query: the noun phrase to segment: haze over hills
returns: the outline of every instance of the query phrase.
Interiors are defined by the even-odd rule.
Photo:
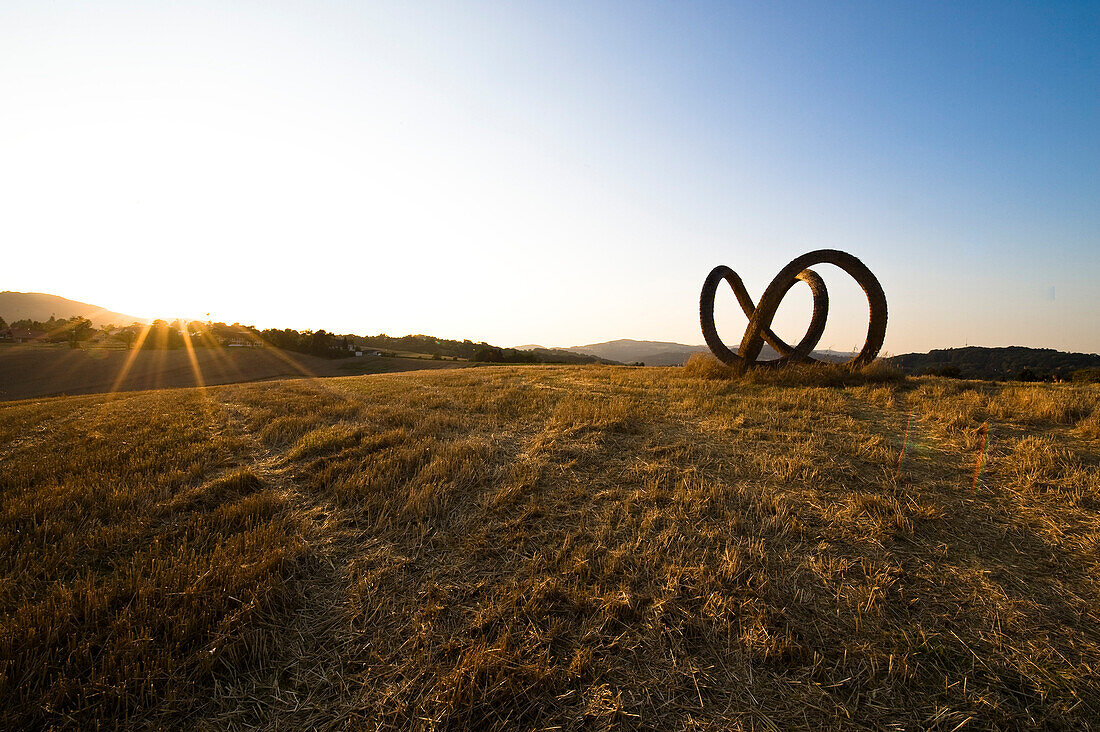
[[[542,346],[532,344],[517,346],[517,350],[539,350],[564,351],[595,356],[600,358],[623,363],[634,363],[641,362],[648,366],[682,366],[692,354],[709,351],[706,345],[692,345],[670,342],[619,339],[611,341],[577,346],[561,349],[546,349]],[[851,357],[851,354],[825,350],[813,352],[814,356],[825,361],[844,361]],[[778,357],[778,353],[765,343],[760,356],[761,360],[769,360]]]
[[[561,348],[548,349],[542,345],[530,344],[516,346],[516,350],[541,351],[561,351],[594,356],[611,361],[622,363],[634,363],[641,362],[648,366],[682,366],[692,354],[707,351],[707,347],[703,345],[696,346],[671,342],[651,341],[643,341],[628,339],[618,339],[613,341]],[[765,345],[764,358],[774,357],[774,351]]]
[[[52,316],[59,319],[77,316],[87,318],[94,326],[99,327],[111,324],[121,326],[136,323],[149,323],[149,319],[108,310],[92,304],[71,300],[52,294],[5,291],[0,293],[0,316],[9,323],[24,319],[46,321]]]
[[[651,341],[643,341],[628,339],[619,339],[607,342],[575,346],[565,349],[578,353],[585,353],[608,359],[626,363],[642,362],[652,366],[667,366],[682,365],[692,354],[708,350],[705,345],[696,346],[671,342]]]

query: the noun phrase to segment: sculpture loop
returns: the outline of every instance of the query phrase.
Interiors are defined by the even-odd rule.
[[[716,266],[705,280],[700,297],[700,322],[707,345],[717,358],[728,365],[742,368],[750,366],[775,367],[794,362],[818,362],[810,355],[823,334],[828,315],[829,299],[824,282],[810,267],[817,264],[833,264],[851,275],[867,294],[870,311],[867,337],[861,351],[846,363],[857,365],[869,363],[878,355],[884,340],[887,321],[887,303],[882,287],[871,271],[857,258],[842,251],[825,249],[810,252],[795,259],[780,271],[767,287],[758,304],[754,305],[740,277],[727,266]],[[800,280],[810,287],[813,298],[813,313],[806,333],[796,346],[792,347],[777,336],[771,329],[771,322],[782,300],[790,289]],[[723,280],[728,282],[749,322],[737,353],[732,352],[718,336],[714,321],[714,299],[718,285]],[[765,341],[781,355],[778,359],[761,362],[757,360]]]

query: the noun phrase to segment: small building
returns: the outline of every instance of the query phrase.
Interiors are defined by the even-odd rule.
[[[44,331],[17,328],[10,328],[11,339],[17,343],[46,342],[48,334]]]

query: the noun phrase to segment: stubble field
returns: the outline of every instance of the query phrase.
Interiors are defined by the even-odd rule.
[[[1100,713],[1100,387],[1062,385],[1010,385],[806,372],[735,380],[697,362],[691,368],[501,367],[263,383],[14,402],[0,405],[0,728],[43,728],[522,729],[1089,729]]]

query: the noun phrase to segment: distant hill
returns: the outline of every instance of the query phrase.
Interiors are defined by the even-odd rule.
[[[5,291],[0,293],[0,316],[9,323],[25,319],[46,321],[52,316],[59,318],[69,318],[79,316],[86,318],[98,327],[110,324],[119,325],[129,325],[135,322],[148,323],[148,319],[111,311],[95,305],[71,300],[55,295],[40,293],[29,293]]]
[[[682,365],[692,354],[707,350],[707,346],[695,346],[669,342],[630,340],[632,339],[620,339],[611,341],[570,347],[566,350],[576,353],[587,354],[624,363],[642,362],[650,366],[667,366]]]
[[[549,363],[577,364],[594,363],[601,363],[611,365],[622,365],[623,362],[605,358],[592,354],[578,352],[570,349],[552,348],[547,348],[539,346],[530,346],[514,349],[529,351],[538,356],[542,362]]]
[[[671,342],[645,341],[625,339],[571,347],[564,350],[591,355],[623,363],[634,363],[641,362],[648,366],[674,366],[683,365],[692,354],[710,351],[706,345],[690,345]],[[842,361],[850,358],[850,354],[843,354],[831,351],[814,351],[814,356],[826,361]],[[768,360],[778,357],[778,353],[765,343],[759,359]],[[730,347],[736,349],[736,343]]]
[[[1018,378],[1026,368],[1038,377],[1049,375],[1066,378],[1079,369],[1100,367],[1100,355],[1064,352],[1051,349],[1028,348],[1019,346],[993,348],[971,347],[933,350],[927,353],[909,353],[886,359],[911,374],[940,373],[946,368],[954,375],[964,378],[992,379],[1009,378]]]

